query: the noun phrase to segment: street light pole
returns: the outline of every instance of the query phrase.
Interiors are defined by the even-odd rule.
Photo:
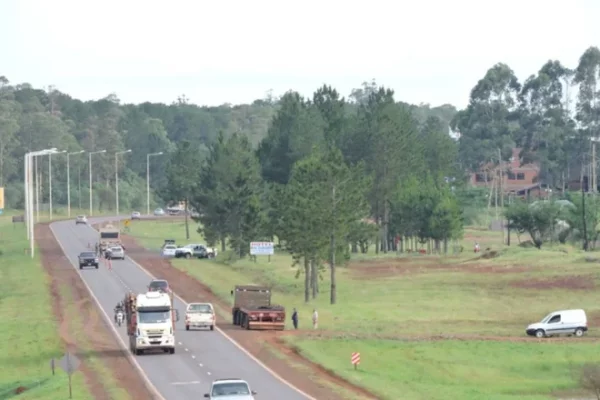
[[[29,190],[28,173],[28,169],[29,153],[26,153],[24,159],[24,208],[25,212],[24,215],[26,222],[27,238],[30,239],[29,232],[29,222],[30,224],[29,217]]]
[[[132,149],[128,149],[128,150],[120,152],[115,153],[115,178],[116,210],[116,215],[119,216],[119,186],[118,181],[119,183],[118,166],[118,155],[122,154],[131,153]]]
[[[36,222],[39,222],[39,186],[40,188],[39,175],[40,175],[38,166],[37,157],[34,157],[35,179],[34,177],[35,191],[35,196]]]
[[[150,215],[150,188],[149,184],[150,176],[150,169],[149,164],[151,155],[152,156],[156,156],[161,155],[164,153],[162,152],[156,152],[158,153],[153,153],[147,154],[147,178],[146,176],[147,184],[147,215]]]
[[[93,216],[93,209],[92,188],[92,155],[97,154],[106,153],[106,150],[103,150],[99,151],[87,153],[89,154],[89,216]]]
[[[71,215],[71,205],[70,184],[70,155],[82,154],[86,151],[82,150],[77,152],[67,153],[67,191],[68,211],[68,216],[70,219]]]

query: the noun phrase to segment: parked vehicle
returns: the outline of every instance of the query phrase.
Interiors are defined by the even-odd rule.
[[[131,217],[132,220],[137,220],[141,219],[141,213],[137,211],[133,211],[135,212],[132,212]]]
[[[187,306],[185,320],[186,330],[190,330],[192,328],[208,328],[212,331],[214,329],[216,322],[215,314],[213,306],[211,303],[191,303]]]
[[[211,386],[210,393],[204,394],[204,397],[209,399],[226,400],[234,399],[237,400],[256,400],[253,396],[257,394],[256,392],[252,390],[246,381],[239,379],[216,379]]]
[[[540,322],[529,325],[526,330],[527,335],[534,336],[538,338],[548,337],[560,335],[574,335],[577,337],[581,337],[588,330],[587,321],[587,317],[585,311],[581,309],[575,309],[571,310],[564,310],[552,312],[542,319]]]
[[[163,246],[161,254],[164,257],[175,257],[177,248],[174,244],[169,244],[164,246]]]
[[[214,258],[216,255],[216,250],[212,248],[207,247],[201,244],[190,244],[176,248],[175,258],[189,258],[193,257],[202,258]]]
[[[271,291],[269,287],[249,285],[247,286],[237,286],[230,292],[234,298],[234,305],[232,309],[232,317],[234,325],[238,325],[249,330],[253,329],[260,330],[283,330],[285,326],[285,318],[286,314],[283,306],[271,304]]]
[[[96,268],[97,270],[99,267],[99,260],[96,254],[97,253],[91,252],[81,252],[78,257],[79,265],[79,269],[83,269],[86,266],[91,266]]]
[[[161,208],[158,208],[154,210],[154,215],[157,216],[163,216],[165,215],[165,211]]]
[[[162,350],[171,354],[175,354],[175,324],[179,319],[178,313],[173,307],[173,298],[168,294],[160,292],[149,292],[144,294],[139,294],[129,293],[124,297],[125,313],[127,324],[127,330],[130,341],[130,349],[135,355],[139,355],[148,350]]]
[[[84,215],[81,215],[77,216],[75,221],[76,225],[83,224],[87,225],[87,217]]]
[[[125,253],[124,249],[120,246],[113,246],[108,249],[105,253],[105,258],[108,259],[119,259],[124,260],[125,258]]]

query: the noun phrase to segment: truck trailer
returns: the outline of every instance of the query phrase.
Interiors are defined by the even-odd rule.
[[[285,319],[286,315],[284,306],[271,304],[271,291],[269,287],[249,285],[243,286],[238,285],[230,292],[234,298],[234,305],[232,309],[232,314],[233,324],[249,330],[283,330],[285,326]]]
[[[119,229],[115,227],[111,224],[108,224],[103,227],[99,229],[99,250],[103,255],[107,248],[114,246],[121,246],[120,231]]]
[[[173,299],[171,294],[155,291],[142,294],[128,293],[125,297],[125,313],[127,324],[127,331],[130,341],[130,349],[135,355],[139,355],[148,350],[162,350],[171,354],[175,354],[175,324],[179,317],[178,312],[173,307]]]

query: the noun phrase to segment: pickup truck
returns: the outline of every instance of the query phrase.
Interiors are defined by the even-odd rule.
[[[95,252],[83,252],[79,254],[78,258],[79,264],[79,268],[82,269],[86,266],[92,266],[96,268],[97,270],[99,267],[99,260]]]
[[[217,254],[216,250],[212,248],[207,247],[201,244],[190,244],[177,248],[175,252],[175,258],[190,258],[194,257],[199,258],[214,258]]]
[[[208,327],[211,331],[214,330],[216,321],[214,309],[212,303],[190,303],[186,309],[186,313],[185,320],[186,330],[196,327]]]

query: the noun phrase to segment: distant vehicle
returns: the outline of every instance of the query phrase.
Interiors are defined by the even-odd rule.
[[[107,249],[105,256],[108,259],[119,259],[124,260],[125,258],[125,253],[124,249],[120,246],[115,246]]]
[[[251,390],[249,385],[246,381],[239,379],[219,379],[212,382],[210,393],[204,394],[204,397],[209,399],[226,400],[255,400],[254,395],[258,394],[255,391]]]
[[[585,311],[581,309],[575,309],[571,310],[564,310],[552,312],[542,319],[540,322],[529,325],[526,330],[527,335],[539,338],[561,335],[574,335],[577,337],[581,337],[588,330],[587,321],[587,317]]]
[[[150,292],[155,291],[159,291],[167,293],[171,292],[170,291],[168,281],[160,279],[153,279],[148,286],[148,291]]]
[[[132,220],[137,220],[141,219],[141,213],[137,211],[133,211],[135,212],[132,212],[131,217]]]
[[[230,295],[234,296],[234,304],[232,310],[233,325],[237,325],[248,330],[254,329],[259,330],[283,330],[285,326],[285,319],[286,315],[284,306],[271,304],[271,297],[272,293],[270,288],[264,286],[248,285],[243,286],[237,285]]]
[[[87,217],[84,215],[80,215],[78,216],[77,216],[75,221],[76,225],[82,224],[86,224],[87,226]]]
[[[190,244],[176,248],[175,258],[189,258],[193,257],[202,258],[214,258],[216,255],[216,250],[212,248],[209,248],[201,244]]]
[[[163,216],[165,215],[165,211],[161,208],[158,208],[154,210],[154,215],[157,216]]]
[[[212,303],[190,303],[186,309],[186,313],[185,320],[186,330],[197,327],[199,328],[204,327],[208,327],[211,331],[214,330],[215,325],[216,321],[214,309]]]
[[[97,270],[99,267],[99,260],[96,254],[97,253],[91,252],[81,252],[78,257],[79,265],[79,269],[83,269],[86,266],[91,266],[96,268]]]
[[[177,248],[176,245],[172,244],[166,244],[168,245],[164,245],[162,249],[162,253],[161,253],[163,257],[175,257],[176,252]]]

